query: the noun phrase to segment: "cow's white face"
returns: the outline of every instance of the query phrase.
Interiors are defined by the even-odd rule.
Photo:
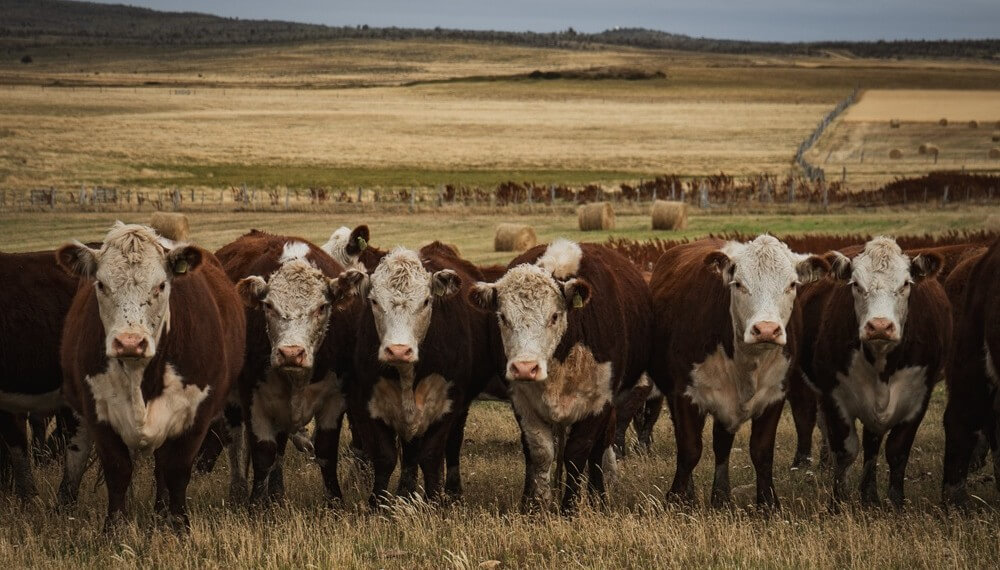
[[[314,365],[315,357],[325,338],[332,310],[351,296],[353,289],[351,285],[362,277],[359,271],[351,270],[335,278],[329,278],[306,258],[310,248],[299,241],[285,245],[280,267],[266,280],[258,275],[242,279],[236,286],[247,307],[263,309],[271,350],[271,365],[289,372],[309,372]]]
[[[540,381],[548,378],[548,364],[567,329],[569,311],[582,308],[590,300],[591,288],[585,280],[578,278],[562,281],[555,279],[550,272],[536,265],[523,264],[512,268],[494,283],[479,282],[470,290],[469,300],[473,305],[489,311],[495,311],[498,317],[503,346],[507,359],[506,376],[509,380]]]
[[[336,229],[331,235],[329,239],[321,248],[345,268],[364,269],[359,260],[360,253],[365,250],[370,239],[368,226],[362,225],[352,230],[345,226]]]
[[[203,257],[198,248],[163,241],[149,227],[118,222],[107,235],[100,250],[93,250],[77,242],[61,247],[56,254],[59,263],[74,274],[94,279],[93,286],[105,332],[106,355],[110,358],[148,360],[156,355],[157,347],[165,330],[169,327],[169,303],[172,278],[198,267]]]
[[[833,273],[837,279],[850,283],[854,302],[854,308],[859,326],[859,339],[878,351],[889,350],[901,341],[908,314],[908,308],[911,286],[922,279],[937,273],[941,265],[941,256],[923,254],[910,259],[892,238],[878,237],[868,242],[863,251],[852,260],[835,251],[832,257]]]
[[[360,281],[358,294],[367,298],[380,342],[377,356],[380,361],[392,364],[411,364],[419,361],[419,348],[425,337],[430,325],[435,299],[453,296],[460,290],[461,278],[453,271],[445,269],[431,273],[426,269],[416,252],[403,248],[396,248],[383,258],[370,277]]]
[[[747,243],[731,242],[706,257],[705,262],[722,276],[724,284],[731,289],[730,311],[736,339],[744,344],[771,347],[783,346],[787,342],[786,329],[792,313],[798,286],[821,278],[829,268],[827,262],[817,256],[795,254],[782,242],[770,235],[762,235]]]

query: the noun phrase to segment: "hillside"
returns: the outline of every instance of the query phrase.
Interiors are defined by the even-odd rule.
[[[914,57],[934,57],[988,59],[1000,59],[1000,39],[983,40],[801,43],[755,42],[699,38],[639,28],[607,30],[596,34],[577,33],[571,29],[553,33],[482,31],[443,29],[378,28],[365,25],[336,27],[279,21],[245,20],[187,12],[163,12],[137,7],[56,0],[0,0],[0,42],[14,49],[54,44],[95,45],[124,44],[192,46],[201,45],[258,44],[344,39],[426,39],[476,41],[524,46],[594,49],[603,46],[629,46],[654,49],[747,54],[821,55],[833,51],[851,56],[881,58]]]

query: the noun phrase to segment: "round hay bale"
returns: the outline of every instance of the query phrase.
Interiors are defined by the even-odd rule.
[[[153,212],[150,222],[150,226],[161,236],[174,241],[185,241],[189,240],[190,228],[187,217],[181,213]]]
[[[927,150],[928,146],[933,146],[929,143],[922,143],[918,148],[918,154],[923,155],[927,154]]]
[[[987,218],[984,224],[984,229],[989,232],[1000,232],[1000,214],[990,214]]]
[[[992,142],[1000,142],[1000,130],[999,130],[992,132],[991,138]]]
[[[652,207],[652,230],[678,230],[687,228],[687,203],[675,201],[656,200]]]
[[[948,120],[945,118],[941,118],[938,123],[940,126],[944,127],[948,126]]]
[[[972,129],[976,129],[980,127],[978,121],[974,120],[970,120],[968,124],[968,127]]]
[[[1000,147],[994,147],[989,150],[989,154],[988,155],[990,159],[1000,159]]]
[[[932,144],[927,144],[926,149],[926,153],[927,155],[937,157],[939,154],[939,148]]]
[[[890,159],[901,159],[903,155],[902,151],[899,149],[895,148],[890,151],[889,156]]]
[[[611,204],[607,202],[601,202],[582,205],[578,209],[578,219],[580,231],[607,230],[612,230],[615,226],[615,215]]]
[[[525,224],[507,223],[500,223],[496,228],[494,239],[494,251],[502,252],[513,251],[524,251],[536,245],[537,243],[537,237],[535,232],[531,226]]]
[[[899,119],[890,119],[890,128],[895,129],[901,128],[900,127],[901,123]]]

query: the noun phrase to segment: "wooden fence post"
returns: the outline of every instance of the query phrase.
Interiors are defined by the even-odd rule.
[[[820,180],[821,189],[822,195],[822,199],[823,209],[827,213],[829,204],[828,189],[827,185],[825,184],[825,180]]]

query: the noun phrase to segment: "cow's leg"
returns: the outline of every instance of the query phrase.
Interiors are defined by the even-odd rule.
[[[444,468],[447,443],[451,429],[457,418],[452,415],[448,415],[434,425],[432,425],[420,439],[421,452],[418,458],[419,464],[424,476],[424,493],[429,501],[438,501],[443,497],[444,485]]]
[[[90,457],[93,446],[93,442],[90,432],[83,422],[83,418],[67,407],[59,412],[60,421],[66,439],[65,448],[65,459],[63,469],[63,476],[58,493],[58,505],[67,506],[74,504],[77,499],[80,485]]]
[[[751,460],[756,474],[756,501],[758,506],[768,508],[780,508],[779,500],[774,488],[773,475],[773,461],[776,432],[784,404],[784,400],[779,400],[771,405],[759,416],[752,421],[751,433],[749,443]]]
[[[597,500],[603,509],[607,504],[607,495],[606,482],[616,476],[617,468],[617,458],[611,447],[612,438],[614,437],[618,422],[613,419],[616,409],[610,407],[609,412],[611,417],[606,420],[606,424],[601,432],[605,435],[596,439],[588,459],[589,468],[588,475],[588,487],[591,492],[591,496]]]
[[[817,396],[800,375],[791,379],[787,397],[795,426],[797,439],[796,453],[793,460],[792,469],[798,469],[808,466],[811,462],[812,436],[817,420]]]
[[[396,435],[392,428],[377,420],[372,420],[365,425],[372,432],[366,436],[371,438],[372,445],[369,452],[373,464],[374,480],[372,492],[369,498],[369,504],[372,508],[390,499],[388,490],[390,478],[396,467],[398,455],[396,445]]]
[[[105,531],[110,531],[124,519],[128,487],[131,482],[133,471],[133,464],[129,449],[114,430],[108,424],[95,424],[93,428],[97,452],[103,470],[108,499],[107,516],[104,527]]]
[[[705,421],[705,415],[699,411],[693,402],[684,395],[675,394],[670,396],[672,402],[670,406],[671,410],[671,416],[674,427],[677,450],[677,458],[675,475],[670,489],[667,495],[668,500],[680,500],[686,502],[693,502],[695,497],[693,478],[692,474],[701,457],[702,449],[702,433]]]
[[[343,496],[339,483],[338,472],[339,450],[340,437],[345,410],[345,404],[342,397],[335,395],[326,402],[315,418],[316,430],[313,444],[317,463],[320,465],[321,472],[324,483],[325,493],[328,504],[333,505],[339,503]]]
[[[721,507],[730,502],[731,498],[729,470],[729,460],[735,434],[729,431],[718,419],[713,419],[713,450],[715,458],[715,468],[711,498],[712,507]]]
[[[278,452],[277,438],[279,434],[270,417],[258,410],[253,410],[247,433],[250,446],[250,453],[253,472],[253,479],[249,501],[251,505],[259,504],[268,498],[268,481],[274,467]]]
[[[561,512],[565,515],[573,514],[577,510],[580,492],[587,464],[592,451],[597,446],[598,438],[603,443],[604,437],[602,419],[607,415],[606,411],[601,414],[584,418],[569,427],[562,459],[566,474],[565,484],[561,504]]]
[[[858,451],[858,441],[854,418],[846,419],[831,396],[824,396],[821,401],[826,437],[829,444],[833,461],[833,486],[832,509],[839,510],[839,504],[847,499],[846,478],[847,471],[856,458]]]
[[[552,426],[528,408],[517,414],[522,433],[522,441],[526,454],[526,476],[525,493],[522,503],[522,510],[528,511],[537,508],[546,508],[551,501],[551,469],[555,454],[554,436]]]
[[[422,442],[423,436],[418,436],[408,441],[404,441],[400,437],[400,474],[396,494],[405,498],[412,498],[417,494],[417,489],[419,470],[419,460],[422,449]]]
[[[889,480],[888,497],[895,508],[899,509],[903,507],[904,501],[904,485],[905,473],[914,440],[928,403],[929,398],[924,402],[924,406],[919,415],[910,421],[896,425],[889,433],[886,443],[885,455],[889,470]]]
[[[169,500],[169,513],[171,526],[178,530],[185,531],[190,530],[190,523],[186,508],[187,490],[190,481],[194,463],[208,429],[207,425],[199,429],[194,429],[174,439],[166,441],[155,453],[156,468],[162,468]]]
[[[655,425],[662,411],[664,403],[664,396],[660,395],[646,401],[643,408],[633,421],[633,425],[637,433],[638,445],[638,451],[641,453],[649,453],[652,448],[652,436]]]
[[[988,420],[992,415],[989,409],[990,401],[985,385],[986,379],[981,376],[969,376],[951,379],[949,396],[944,415],[945,446],[942,488],[942,499],[945,504],[964,505],[968,499],[966,484],[977,432],[982,429],[988,429]]]
[[[285,496],[285,490],[283,474],[283,463],[289,436],[287,432],[280,432],[276,434],[276,453],[274,465],[268,478],[268,486],[267,490],[269,502],[275,503],[279,503],[283,501]]]
[[[625,394],[616,399],[616,424],[614,442],[614,451],[618,457],[625,457],[627,453],[626,437],[628,428],[632,421],[641,411],[652,388],[651,383],[647,380],[645,384],[636,385]]]
[[[464,441],[464,432],[470,409],[466,406],[458,415],[453,423],[448,437],[446,453],[446,462],[447,468],[445,484],[445,491],[453,500],[461,497],[463,491],[461,475],[461,451]]]
[[[862,436],[863,456],[863,462],[862,473],[859,487],[862,503],[866,505],[877,505],[879,501],[877,483],[877,465],[878,453],[882,443],[883,434],[864,427]]]
[[[32,473],[31,460],[28,439],[26,418],[22,415],[17,415],[7,412],[0,412],[0,437],[7,446],[13,474],[15,492],[21,499],[27,499],[37,496],[37,491]]]
[[[28,415],[28,420],[31,430],[32,439],[31,443],[32,457],[36,465],[45,465],[52,461],[56,456],[57,450],[55,445],[57,428],[51,438],[48,433],[48,428],[53,418],[53,415],[32,413]]]
[[[210,426],[197,458],[196,465],[198,473],[208,473],[212,471],[217,460],[226,446],[229,438],[229,433],[227,429],[227,422],[225,417],[218,417]]]
[[[523,487],[521,501],[521,508],[523,512],[528,509],[530,498],[534,496],[535,490],[534,491],[533,467],[531,461],[531,455],[528,441],[524,429],[520,428],[520,440],[525,464],[524,486]],[[521,420],[515,409],[515,417],[519,427],[521,426]]]
[[[247,437],[242,408],[238,402],[230,400],[225,406],[223,415],[229,435],[228,457],[230,478],[229,495],[230,502],[234,504],[241,504],[247,501],[248,495],[247,473],[248,461],[248,450]]]

